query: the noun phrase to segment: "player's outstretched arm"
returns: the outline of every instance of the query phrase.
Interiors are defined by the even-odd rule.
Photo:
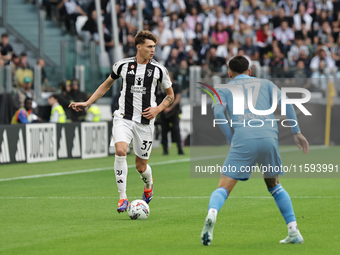
[[[97,89],[89,99],[85,102],[73,102],[68,106],[70,107],[74,110],[78,112],[83,110],[83,108],[85,108],[89,106],[94,102],[103,96],[110,88],[114,82],[115,80],[110,77],[112,76],[109,76]]]
[[[307,140],[301,133],[301,132],[294,134],[294,140],[300,150],[301,150],[301,148],[303,149],[303,153],[308,153],[309,151],[309,144]]]
[[[159,113],[169,106],[170,106],[174,99],[174,93],[172,87],[168,87],[170,88],[165,89],[167,95],[160,104],[156,107],[149,107],[145,109],[142,113],[143,116],[148,119],[151,120],[156,117],[158,113]]]

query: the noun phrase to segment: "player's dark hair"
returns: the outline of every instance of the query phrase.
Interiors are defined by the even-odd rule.
[[[233,57],[229,62],[229,68],[232,72],[239,73],[239,74],[243,73],[249,69],[249,61],[243,56],[238,55],[238,56]]]
[[[135,45],[142,44],[144,44],[146,39],[152,40],[155,43],[157,43],[157,39],[156,36],[149,31],[145,30],[141,31],[140,31],[136,34],[135,39]]]
[[[6,37],[7,39],[8,35],[7,33],[3,33],[1,36],[1,38],[2,38]]]

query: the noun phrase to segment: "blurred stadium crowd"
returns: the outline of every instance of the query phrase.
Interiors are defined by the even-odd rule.
[[[303,82],[303,86],[314,92],[321,92],[324,97],[327,90],[327,79],[340,79],[339,67],[340,63],[340,2],[335,0],[244,0],[240,1],[230,0],[142,0],[143,16],[143,29],[152,31],[159,39],[156,49],[155,59],[166,66],[185,97],[189,96],[189,67],[195,65],[201,67],[201,78],[227,77],[226,61],[238,54],[248,56],[253,77],[276,78],[314,79],[318,82]],[[65,32],[78,36],[87,47],[91,40],[99,42],[96,7],[94,0],[40,0],[41,8],[46,10],[47,18],[56,21]],[[123,46],[124,57],[136,56],[134,40],[138,25],[138,0],[116,0],[116,12],[118,20],[119,43]],[[8,41],[7,33],[1,35],[1,49],[0,66],[11,65],[13,72],[13,84],[20,90],[25,90],[26,83],[33,79],[32,67],[28,65],[26,53],[17,54]],[[105,50],[111,55],[115,43],[112,36],[111,5],[109,0],[100,0],[102,21],[104,32]],[[42,67],[42,91],[54,92],[55,88],[50,87],[44,69],[45,64],[43,59],[39,59],[36,64]],[[23,107],[24,97],[17,96],[15,100],[16,107]],[[61,87],[61,98],[67,87],[65,81]]]
[[[159,42],[156,51],[155,58],[166,66],[181,87],[184,96],[188,93],[189,75],[188,67],[199,64],[203,69],[202,76],[209,77],[216,75],[223,77],[227,76],[226,62],[235,55],[239,54],[248,56],[253,70],[253,75],[258,76],[259,67],[267,67],[267,78],[322,78],[326,74],[336,76],[340,61],[340,3],[335,0],[245,0],[240,1],[230,0],[142,0],[143,15],[144,23],[143,28],[151,31],[158,36]],[[48,17],[57,19],[69,32],[78,34],[87,44],[89,40],[98,41],[97,18],[94,0],[43,0],[42,5],[47,11]],[[119,42],[123,47],[125,57],[135,56],[136,52],[133,38],[137,31],[138,13],[137,9],[138,0],[116,0],[116,11],[118,19],[119,35]],[[111,53],[114,43],[112,39],[111,6],[109,0],[101,0],[101,12],[103,23],[106,50]],[[310,90],[325,92],[325,84],[310,85]]]

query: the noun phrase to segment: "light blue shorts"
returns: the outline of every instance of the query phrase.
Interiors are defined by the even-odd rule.
[[[263,174],[268,178],[275,177],[279,174],[283,175],[282,165],[281,158],[279,153],[278,144],[278,139],[269,137],[271,138],[262,138],[246,140],[237,143],[232,145],[229,152],[227,157],[224,163],[223,174],[233,179],[247,181],[255,167],[258,162],[258,168],[262,170]]]

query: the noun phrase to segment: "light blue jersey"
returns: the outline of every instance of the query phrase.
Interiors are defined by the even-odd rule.
[[[228,125],[234,130],[232,140],[234,144],[245,139],[262,138],[277,138],[278,128],[276,119],[273,113],[266,115],[256,115],[251,112],[248,107],[248,90],[252,90],[252,99],[253,105],[256,110],[268,110],[272,107],[273,101],[273,89],[275,88],[277,92],[277,103],[281,105],[281,90],[272,82],[265,79],[261,79],[242,74],[237,76],[226,85],[233,85],[241,89],[245,97],[244,111],[244,115],[236,115],[233,108],[234,102],[233,103],[234,98],[231,92],[228,88],[219,88],[217,91],[221,99],[223,106],[219,104],[215,106],[214,113],[216,119],[225,119],[224,111],[227,106],[227,112],[228,124],[220,125],[219,125],[224,134],[226,135],[229,143],[230,138],[229,136]],[[294,119],[296,122],[291,122],[291,126],[295,125],[297,121],[296,115],[292,105],[287,105],[287,113],[288,119]],[[298,133],[300,130],[298,125],[292,128],[293,133]],[[215,98],[218,103],[218,101],[216,94]]]
[[[253,105],[256,110],[267,110],[271,109],[273,102],[273,90],[277,90],[277,104],[281,104],[281,92],[277,86],[269,80],[250,77],[250,76],[241,74],[226,85],[234,85],[242,90],[245,97],[244,112],[242,115],[234,114],[233,103],[234,98],[229,88],[221,88],[216,91],[221,99],[222,105],[218,103],[214,108],[215,119],[226,120],[225,111],[227,108],[228,124],[218,124],[231,146],[228,156],[223,164],[229,170],[222,173],[232,178],[239,180],[248,180],[252,171],[246,171],[257,164],[267,176],[275,176],[279,174],[283,174],[281,166],[282,165],[278,147],[278,140],[277,136],[278,130],[277,122],[273,113],[266,115],[256,115],[251,112],[248,107],[248,90],[252,89],[252,95]],[[294,109],[292,105],[287,105],[287,118],[295,121],[289,121],[293,133],[297,133],[300,131]],[[270,169],[270,171],[263,171],[266,169]],[[220,123],[226,123],[225,120]],[[214,97],[218,101],[217,96]]]

